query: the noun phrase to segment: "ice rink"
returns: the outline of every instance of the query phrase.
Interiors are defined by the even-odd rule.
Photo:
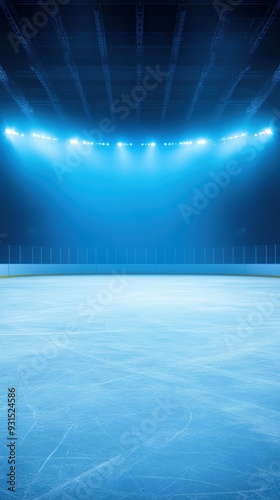
[[[1,439],[0,499],[13,498],[22,500],[177,499],[208,500],[259,499],[280,500],[280,417],[279,408],[280,336],[280,279],[249,277],[157,276],[112,276],[70,276],[0,279],[1,313],[0,317],[1,351],[0,431]],[[16,478],[17,486],[15,494],[7,492],[8,455],[7,438],[7,388],[16,388],[17,406]]]

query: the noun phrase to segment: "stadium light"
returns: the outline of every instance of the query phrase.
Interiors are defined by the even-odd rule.
[[[50,141],[58,141],[58,139],[56,138],[43,135],[37,134],[38,133],[33,133],[32,136],[33,138],[37,138]]]
[[[8,135],[19,136],[19,133],[13,129],[7,128],[5,130],[5,134]]]
[[[193,141],[190,140],[186,141],[186,140],[178,142],[166,142],[160,144],[163,146],[174,147],[181,146],[202,145],[210,144],[213,145],[221,143],[225,144],[225,142],[235,140],[241,139],[247,136],[253,137],[264,136],[272,136],[274,131],[270,128],[266,128],[261,131],[257,133],[252,133],[248,134],[244,132],[235,134],[230,136],[215,140],[201,138],[197,140]],[[30,133],[31,137],[51,141],[60,141],[55,137],[49,136],[36,133]],[[4,133],[8,136],[16,136],[25,137],[26,134],[20,133],[13,128],[6,128]],[[89,141],[82,140],[81,144],[94,146],[95,145],[103,147],[107,147],[113,144],[102,142],[96,143]],[[136,146],[147,147],[156,147],[157,143],[154,141],[150,142],[145,142],[137,143]],[[67,144],[78,145],[80,142],[78,138],[74,137],[64,142]],[[131,142],[117,142],[117,147],[131,147],[135,145]]]
[[[273,135],[273,131],[269,128],[266,129],[258,133],[254,134],[255,138],[256,136],[269,135]]]
[[[247,133],[240,133],[242,134],[237,134],[232,136],[226,137],[224,137],[220,140],[223,141],[229,141],[245,137],[246,135],[247,137]]]

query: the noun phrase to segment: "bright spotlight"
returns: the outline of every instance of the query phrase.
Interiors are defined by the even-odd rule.
[[[18,136],[19,134],[18,132],[13,129],[7,128],[5,130],[5,134],[7,135],[11,135]]]
[[[32,137],[37,138],[44,140],[52,141],[56,141],[59,139],[48,136],[42,135],[35,133],[34,134],[33,132]]]
[[[256,136],[267,135],[273,135],[273,131],[269,128],[267,128],[257,134],[253,134]]]
[[[207,143],[208,142],[204,139],[199,139],[201,140],[197,140],[197,144],[199,145],[203,145]]]
[[[78,143],[78,139],[74,138],[72,139],[70,139],[69,142],[71,145],[77,145]]]
[[[155,141],[154,143],[153,141],[150,145],[151,147],[155,147],[156,145]]]
[[[118,142],[117,146],[120,147],[124,146],[123,145],[123,143],[122,142]]]

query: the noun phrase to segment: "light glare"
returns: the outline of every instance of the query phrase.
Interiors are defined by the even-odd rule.
[[[5,130],[5,134],[7,135],[11,135],[18,136],[19,134],[18,132],[13,129],[7,128]]]
[[[212,144],[214,145],[219,143],[229,141],[241,139],[247,136],[255,137],[262,136],[272,136],[274,131],[270,128],[266,128],[261,131],[257,133],[252,133],[248,134],[244,132],[235,134],[227,137],[222,137],[221,139],[212,141],[213,140],[201,138],[193,142],[194,141],[166,142],[160,144],[163,146],[189,146],[193,144],[199,145]],[[47,135],[43,135],[38,133],[30,133],[31,137],[51,141],[58,141],[59,139]],[[4,133],[8,136],[16,136],[25,137],[25,134],[17,132],[14,128],[6,128]],[[81,144],[94,146],[94,144],[98,146],[106,147],[110,146],[110,143],[102,142],[96,143],[89,141],[82,140]],[[158,146],[156,142],[152,141],[147,143],[136,143],[136,146],[154,147]],[[78,138],[74,137],[66,141],[66,144],[76,145],[80,142]],[[118,142],[117,145],[119,147],[131,147],[135,145],[131,142]]]

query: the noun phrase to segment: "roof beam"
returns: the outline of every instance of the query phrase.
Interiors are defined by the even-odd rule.
[[[55,93],[53,89],[47,73],[46,73],[40,60],[33,46],[31,41],[25,38],[22,33],[22,26],[23,24],[14,7],[5,0],[0,0],[0,5],[15,34],[18,38],[27,54],[32,61],[33,64],[30,67],[34,72],[44,88],[52,105],[59,116],[62,116],[62,113],[58,98]]]
[[[198,100],[202,91],[207,78],[210,71],[213,67],[215,63],[217,55],[217,49],[224,35],[225,27],[229,14],[229,10],[225,10],[222,17],[220,16],[215,32],[213,36],[212,40],[207,56],[203,69],[192,100],[187,116],[187,120],[189,120],[194,110]]]
[[[179,3],[174,32],[173,36],[173,40],[171,54],[171,58],[167,77],[166,81],[165,92],[163,102],[161,117],[161,125],[164,121],[166,116],[170,95],[176,67],[179,51],[181,44],[184,25],[185,21],[186,13],[186,0],[181,0]]]
[[[141,87],[142,76],[143,70],[143,45],[144,23],[144,0],[137,0],[136,3],[136,53],[137,59],[136,63],[137,89]],[[136,113],[137,121],[139,124],[141,112],[141,105],[142,101],[140,97],[136,99]]]
[[[250,67],[249,65],[243,65],[242,69],[236,74],[233,80],[230,85],[226,91],[223,95],[220,103],[219,103],[216,115],[216,118],[219,118],[230,101],[233,93],[239,83],[243,78],[245,74],[249,71]]]
[[[88,105],[81,82],[77,68],[70,47],[67,35],[64,28],[59,12],[57,15],[53,17],[52,21],[58,38],[61,44],[63,49],[63,53],[66,66],[68,67],[73,77],[76,88],[81,101],[83,106],[84,111],[88,118],[91,119],[91,115],[90,114]]]
[[[108,62],[108,57],[106,40],[104,23],[101,4],[100,0],[94,0],[94,16],[97,34],[99,48],[101,59],[104,77],[109,106],[111,113],[111,117],[113,122],[115,121],[115,117],[112,109],[113,107],[113,98],[111,80],[110,72]]]
[[[235,75],[232,81],[222,97],[218,107],[216,116],[217,118],[221,116],[224,110],[229,103],[231,99],[232,95],[236,88],[239,83],[250,68],[249,60],[253,55],[257,49],[264,37],[270,27],[278,14],[280,10],[280,0],[276,0],[269,6],[264,16],[259,24],[257,29],[251,38],[249,44],[248,52],[244,59],[241,67]]]
[[[19,90],[14,82],[9,78],[8,77],[2,66],[0,64],[0,81],[8,93],[9,93],[12,98],[20,108],[21,110],[29,119],[32,118],[33,110],[29,103]]]
[[[267,81],[263,87],[257,95],[251,102],[246,111],[246,112],[250,118],[251,117],[256,114],[256,113],[259,109],[263,103],[269,96],[277,84],[279,83],[280,79],[280,65],[279,65],[271,78]]]
[[[268,8],[257,29],[252,37],[250,41],[249,52],[249,57],[251,57],[256,50],[263,39],[265,35],[277,16],[280,9],[280,0],[274,0]]]

